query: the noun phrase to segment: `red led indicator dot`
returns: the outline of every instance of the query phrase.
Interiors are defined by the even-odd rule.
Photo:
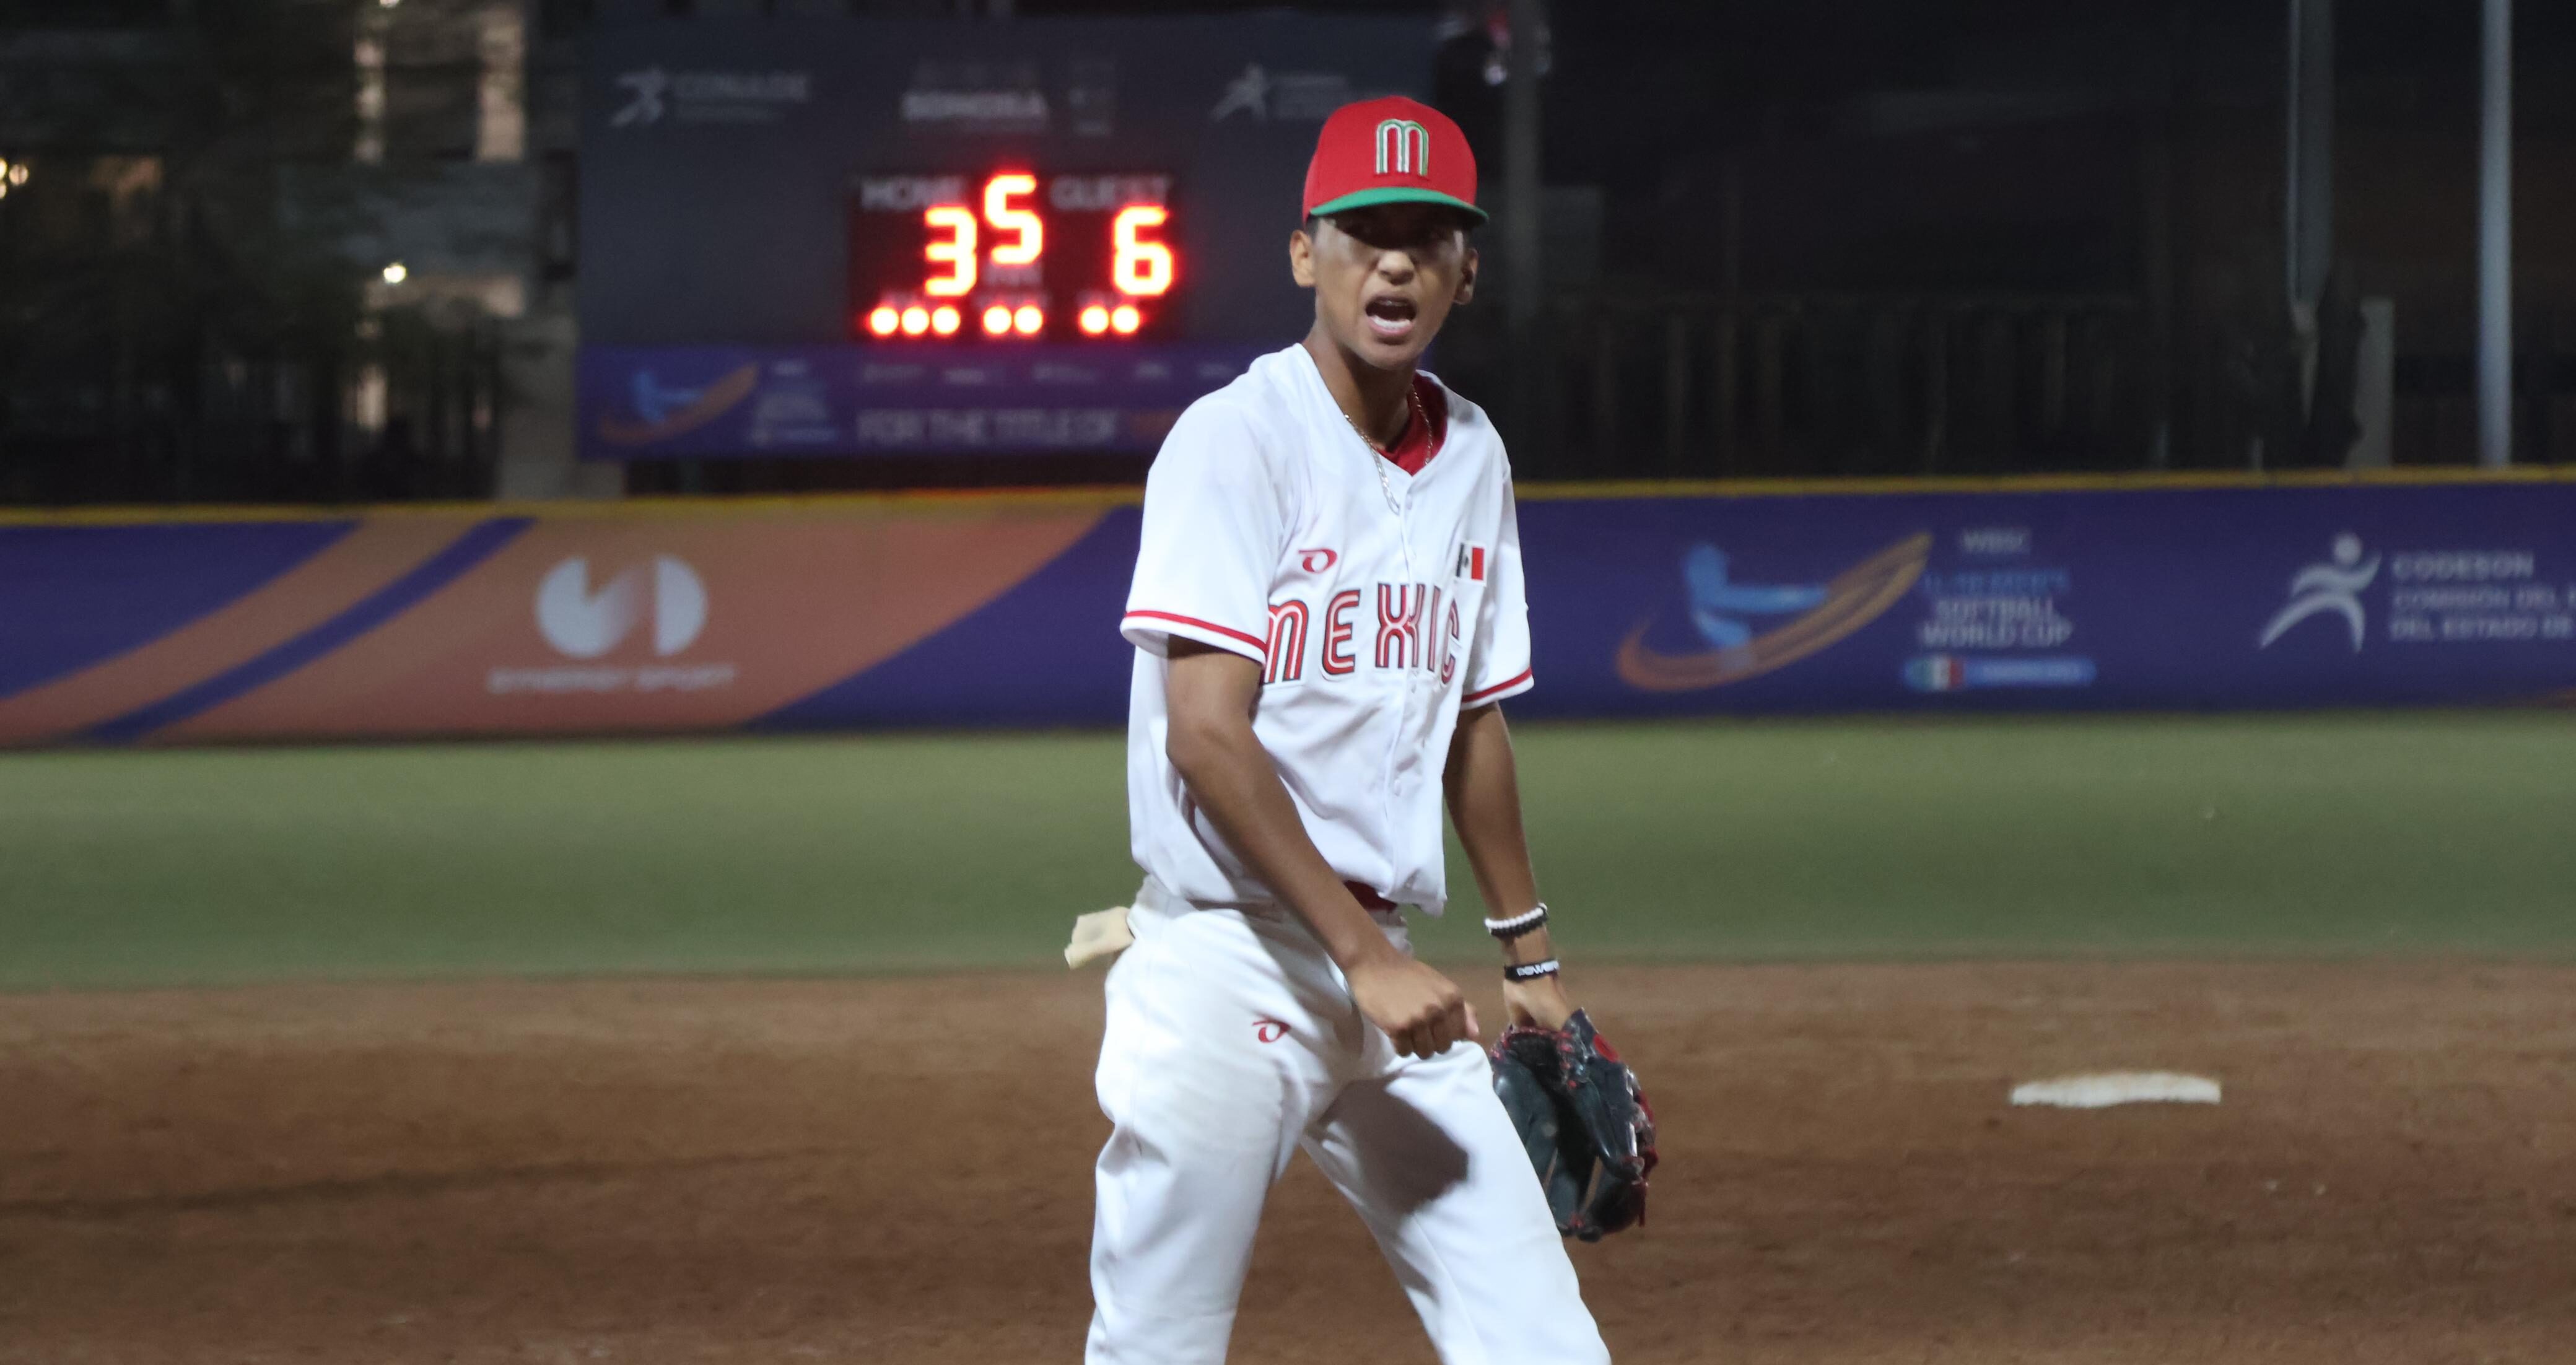
[[[983,330],[989,335],[999,336],[1009,332],[1012,322],[1011,310],[1001,305],[993,305],[983,311],[981,321]]]
[[[1013,324],[1016,331],[1023,336],[1033,336],[1042,330],[1045,321],[1043,312],[1035,305],[1023,305],[1013,314]]]
[[[917,305],[903,310],[900,321],[904,335],[917,337],[926,332],[930,325],[930,315],[928,310]]]
[[[1096,304],[1084,308],[1079,312],[1078,320],[1081,331],[1087,335],[1098,336],[1107,331],[1110,325],[1110,315],[1108,309]]]
[[[897,309],[890,306],[880,306],[868,313],[866,324],[872,334],[879,337],[891,337],[900,327],[900,315]]]
[[[955,334],[960,327],[961,317],[956,307],[942,306],[932,311],[930,322],[932,331],[943,337]]]
[[[1121,305],[1112,311],[1110,321],[1115,331],[1122,335],[1130,335],[1139,330],[1142,320],[1139,310],[1131,305]]]

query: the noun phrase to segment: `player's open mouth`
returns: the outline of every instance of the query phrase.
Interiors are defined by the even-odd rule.
[[[1371,331],[1381,339],[1399,340],[1407,336],[1414,327],[1417,309],[1412,301],[1396,296],[1382,296],[1368,302],[1364,308],[1364,316]]]

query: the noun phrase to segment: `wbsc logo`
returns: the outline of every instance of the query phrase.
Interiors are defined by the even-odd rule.
[[[704,427],[740,404],[758,385],[760,372],[758,364],[743,364],[696,387],[665,384],[650,370],[637,370],[628,378],[627,397],[631,415],[611,410],[600,413],[596,431],[602,440],[618,446],[640,446],[675,438]]]

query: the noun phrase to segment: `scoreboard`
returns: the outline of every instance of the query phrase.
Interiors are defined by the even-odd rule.
[[[1151,451],[1182,406],[1303,333],[1312,303],[1289,279],[1285,256],[1306,161],[1324,116],[1343,102],[1388,93],[1425,94],[1436,37],[1427,20],[1273,15],[988,23],[718,17],[602,25],[587,50],[580,170],[578,422],[582,455],[602,459]]]
[[[984,174],[863,175],[856,184],[849,217],[852,335],[881,340],[980,337],[996,340],[1158,338],[1172,333],[1166,304],[1179,280],[1178,256],[1170,242],[1172,177],[1164,174],[1049,174],[1011,168]]]

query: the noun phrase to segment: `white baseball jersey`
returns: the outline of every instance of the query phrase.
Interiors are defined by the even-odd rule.
[[[1132,848],[1139,867],[1181,900],[1204,907],[1277,904],[1200,812],[1166,755],[1168,639],[1182,637],[1255,659],[1265,669],[1254,724],[1318,850],[1342,878],[1437,915],[1446,903],[1441,777],[1460,710],[1516,695],[1532,686],[1530,639],[1510,472],[1499,437],[1481,409],[1449,393],[1446,440],[1419,473],[1409,474],[1370,448],[1344,417],[1302,345],[1260,358],[1234,383],[1193,403],[1166,439],[1148,477],[1140,552],[1121,630],[1139,649],[1133,673],[1128,756]]]

